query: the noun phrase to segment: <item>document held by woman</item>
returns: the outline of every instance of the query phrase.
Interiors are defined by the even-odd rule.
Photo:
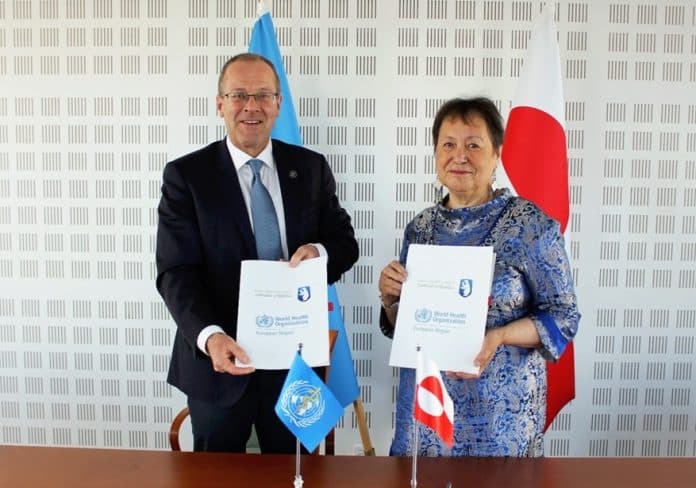
[[[478,373],[478,368],[472,362],[481,349],[485,330],[495,257],[492,247],[479,246],[449,246],[413,244],[409,246],[406,266],[408,277],[403,284],[389,362],[391,366],[416,368],[416,346],[420,346],[444,370]]]
[[[298,349],[298,343],[302,343],[302,357],[310,367],[329,365],[326,256],[302,261],[297,267],[290,267],[287,262],[279,261],[249,260],[242,261],[237,326],[237,341],[249,356],[252,364],[246,365],[236,360],[237,366],[253,366],[257,369],[289,369]]]

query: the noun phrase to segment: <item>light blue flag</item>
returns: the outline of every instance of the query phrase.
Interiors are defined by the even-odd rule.
[[[289,86],[285,72],[270,12],[261,9],[260,5],[259,17],[255,23],[250,38],[248,52],[261,55],[271,61],[275,68],[280,80],[282,98],[279,115],[272,130],[271,137],[290,144],[302,145],[302,140]]]
[[[282,97],[280,112],[272,132],[272,137],[287,143],[298,145],[302,145],[302,140],[289,86],[285,72],[270,12],[269,13],[261,1],[259,7],[259,17],[255,23],[250,38],[248,52],[264,56],[272,62],[278,74],[280,80]],[[334,285],[329,285],[328,289],[329,305],[329,328],[338,332],[331,358],[328,385],[341,404],[345,407],[357,398],[360,392],[354,368],[350,349],[346,334],[336,290]]]
[[[345,407],[354,401],[359,395],[360,391],[352,359],[351,352],[346,333],[343,320],[341,313],[341,309],[335,285],[329,285],[328,290],[329,312],[329,330],[335,330],[338,332],[331,357],[327,384],[342,406]]]
[[[324,438],[336,425],[343,415],[343,409],[332,393],[315,373],[304,361],[298,352],[293,361],[275,407],[275,411],[281,421],[297,438],[309,452],[314,451]]]

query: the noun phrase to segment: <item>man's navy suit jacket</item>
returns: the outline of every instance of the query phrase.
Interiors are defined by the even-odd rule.
[[[209,358],[196,347],[196,340],[201,330],[210,324],[220,325],[231,337],[236,337],[237,311],[241,260],[257,259],[254,236],[235,167],[224,139],[168,163],[164,170],[161,201],[159,205],[156,260],[158,273],[156,285],[177,325],[168,377],[168,381],[189,396],[219,405],[232,405],[242,395],[249,376],[235,376],[215,372]],[[336,282],[358,259],[358,248],[348,214],[341,207],[337,198],[335,180],[324,156],[304,148],[272,140],[272,147],[283,200],[288,250],[290,257],[300,245],[319,242],[326,248],[328,255],[327,271],[329,283]]]

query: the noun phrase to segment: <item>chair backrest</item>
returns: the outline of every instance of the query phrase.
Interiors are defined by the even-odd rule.
[[[183,407],[178,413],[175,417],[170,426],[169,437],[170,446],[173,451],[180,451],[181,447],[179,441],[179,432],[183,423],[188,416],[189,415],[189,411],[188,407]]]
[[[170,426],[169,439],[171,450],[176,451],[181,451],[181,447],[179,439],[179,435],[182,425],[189,415],[189,411],[188,407],[183,407],[178,413],[173,420]],[[325,454],[334,455],[334,430],[332,429],[326,437],[325,446]],[[258,442],[254,431],[250,440],[250,445],[247,446],[247,452],[255,452],[258,448]],[[332,353],[337,336],[337,330],[329,330],[329,352]],[[328,375],[328,366],[325,373]],[[318,449],[314,452],[318,453]]]

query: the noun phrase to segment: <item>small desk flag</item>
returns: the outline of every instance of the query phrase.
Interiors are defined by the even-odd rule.
[[[281,421],[297,438],[309,452],[314,451],[324,438],[336,425],[343,415],[343,409],[332,393],[315,373],[304,361],[299,352],[293,361],[275,407],[275,411]]]
[[[453,403],[446,389],[439,370],[435,362],[428,358],[419,350],[417,354],[416,385],[414,412],[414,419],[431,428],[442,440],[450,449],[453,444],[453,426],[454,412]]]

